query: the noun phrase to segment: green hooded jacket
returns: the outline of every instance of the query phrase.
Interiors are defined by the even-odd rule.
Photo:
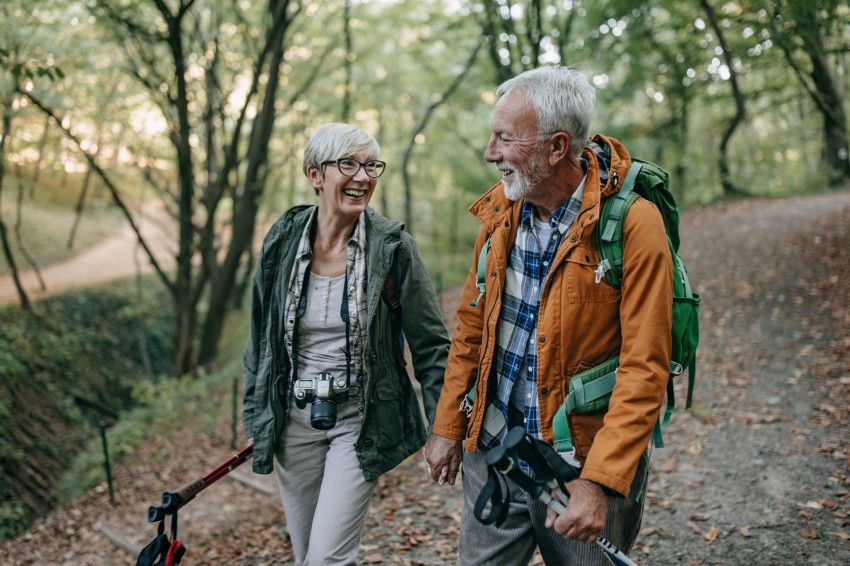
[[[437,297],[412,237],[403,230],[403,225],[366,208],[367,251],[367,344],[363,351],[366,377],[362,395],[363,426],[355,448],[366,480],[372,480],[393,468],[422,447],[428,433],[414,388],[405,368],[401,367],[395,357],[389,305],[381,297],[387,275],[395,258],[396,285],[402,311],[402,327],[410,352],[414,376],[419,382],[428,423],[432,424],[443,381],[450,344]],[[264,240],[253,282],[250,331],[243,358],[244,382],[243,421],[247,437],[253,437],[253,471],[266,475],[272,471],[275,448],[283,437],[290,392],[290,364],[283,341],[286,288],[301,235],[314,206],[302,205],[288,210],[270,229]]]

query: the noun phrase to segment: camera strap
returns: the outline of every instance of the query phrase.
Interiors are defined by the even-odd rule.
[[[351,388],[351,380],[352,350],[350,338],[350,316],[348,308],[349,293],[348,292],[349,282],[347,266],[346,266],[344,286],[340,310],[340,316],[345,325],[346,345],[344,352],[346,357],[346,384]],[[307,304],[307,296],[311,271],[308,265],[304,274],[301,291],[298,304],[295,315],[295,320],[293,328],[293,349],[298,348],[298,336],[299,320],[303,317],[306,312]],[[291,383],[297,383],[297,354],[293,351],[292,362],[292,378]]]

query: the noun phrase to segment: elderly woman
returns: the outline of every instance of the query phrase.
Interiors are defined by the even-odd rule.
[[[402,330],[409,347],[415,376],[421,386],[425,411],[431,424],[443,380],[449,342],[434,289],[411,236],[397,223],[367,207],[386,164],[379,160],[379,146],[371,135],[349,124],[329,123],[317,128],[304,150],[304,173],[318,196],[318,205],[298,205],[284,213],[265,237],[253,284],[250,332],[243,359],[245,384],[243,418],[247,436],[254,438],[253,470],[264,475],[275,469],[296,565],[354,564],[376,479],[422,447],[428,432],[401,353]]]

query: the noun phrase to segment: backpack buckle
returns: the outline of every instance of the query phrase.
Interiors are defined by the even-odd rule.
[[[466,413],[467,418],[471,418],[473,410],[473,404],[471,400],[470,400],[468,396],[464,396],[460,404],[459,409],[462,412]]]
[[[670,373],[675,376],[682,374],[685,368],[679,363],[671,360],[670,365]]]
[[[603,259],[598,265],[597,269],[594,271],[595,275],[595,283],[599,284],[607,271],[611,269],[610,263],[608,259]]]

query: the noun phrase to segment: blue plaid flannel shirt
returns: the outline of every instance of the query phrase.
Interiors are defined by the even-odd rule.
[[[550,217],[549,222],[552,232],[549,241],[538,246],[538,240],[534,230],[534,206],[527,202],[523,203],[519,228],[509,260],[498,325],[495,358],[495,369],[498,380],[497,395],[493,402],[508,422],[508,406],[514,386],[523,387],[525,403],[523,410],[525,432],[538,439],[541,435],[537,389],[537,362],[536,333],[541,292],[551,264],[562,242],[580,211],[586,177],[569,200]],[[608,171],[603,160],[599,160],[599,184],[605,186],[608,176]],[[499,438],[492,439],[484,448],[490,448],[500,443],[507,431],[507,426]],[[582,167],[586,172],[588,163],[582,158]]]

